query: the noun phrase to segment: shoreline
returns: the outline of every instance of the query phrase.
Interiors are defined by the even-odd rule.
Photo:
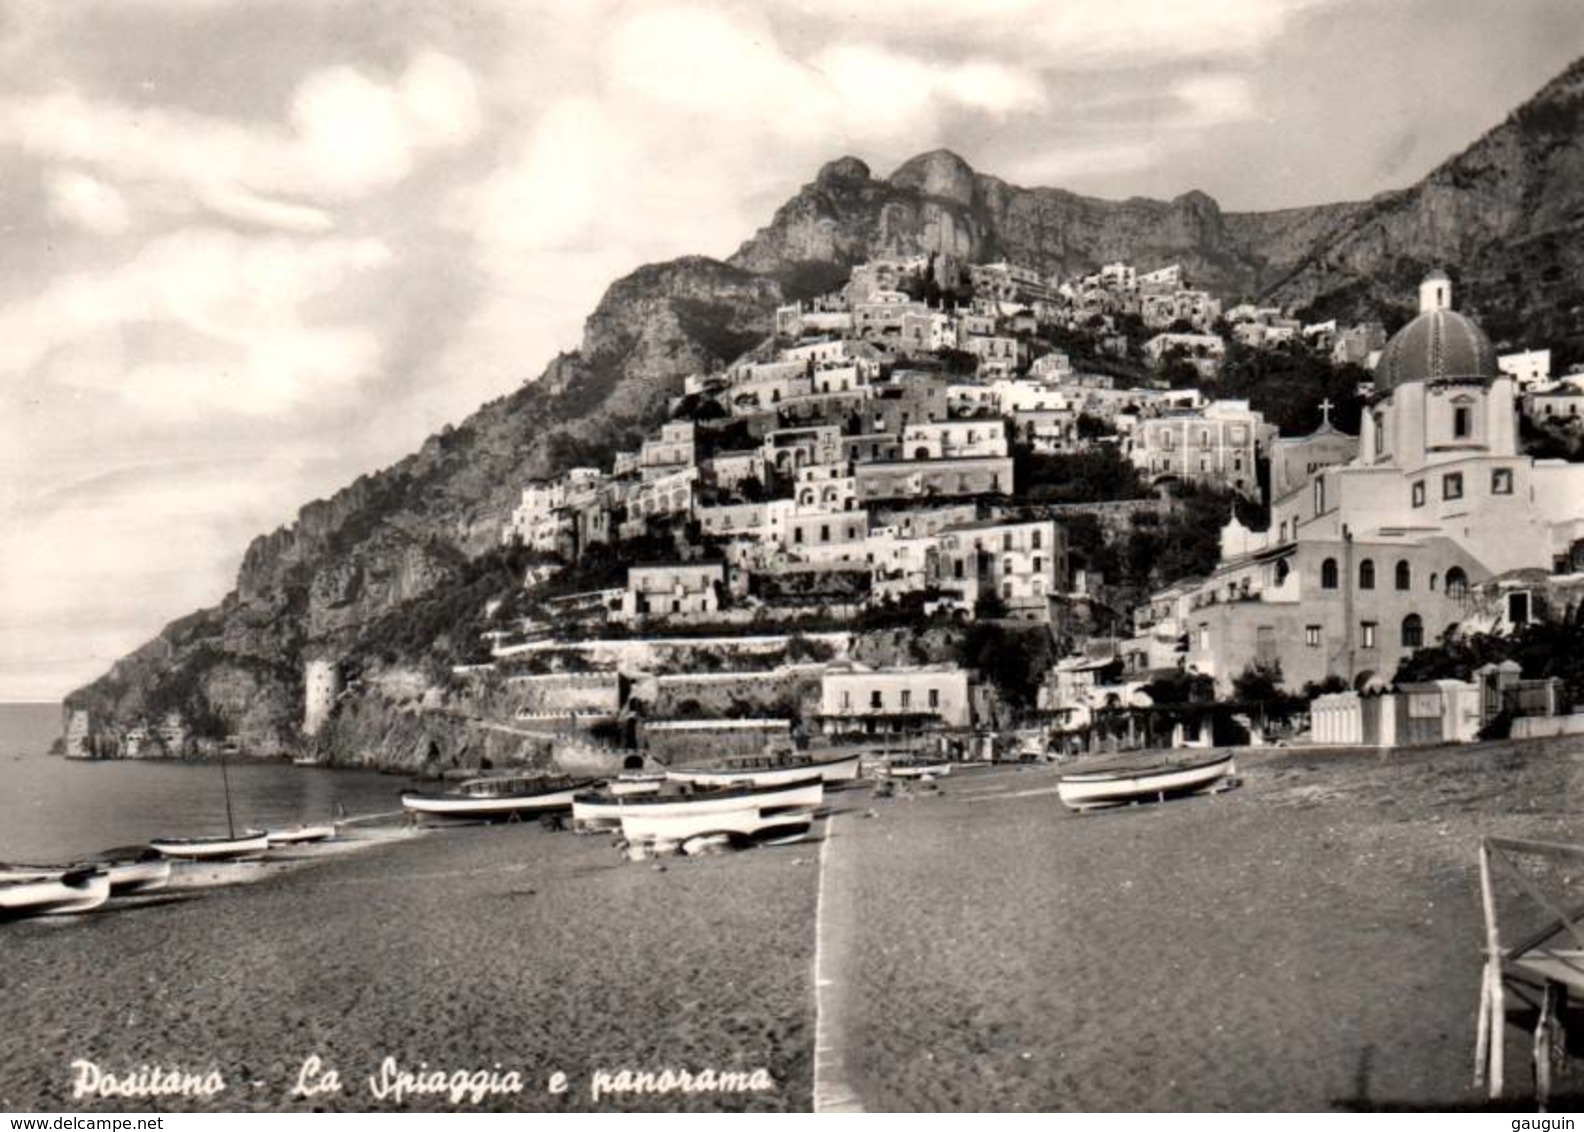
[[[312,849],[215,883],[195,873],[192,888],[71,923],[24,922],[1,927],[21,978],[0,1007],[0,1103],[22,1109],[180,1109],[803,1110],[818,1100],[881,1110],[1514,1108],[1528,1096],[1526,1034],[1508,1027],[1509,1097],[1492,1105],[1470,1083],[1482,940],[1474,850],[1484,833],[1577,840],[1584,829],[1584,750],[1558,739],[1393,751],[1271,748],[1238,766],[1245,785],[1229,793],[1078,815],[1059,806],[1053,765],[1002,764],[881,799],[863,784],[832,795],[830,817],[803,843],[720,856],[628,863],[604,836],[545,831],[533,823],[412,830],[370,819],[349,847]],[[155,1065],[223,1074],[224,1098],[71,1099],[68,1066],[83,1057],[110,1074]],[[520,1075],[522,1088],[461,1099],[419,1087],[436,1071]],[[290,1095],[310,1057],[343,1077],[341,1092]],[[763,1068],[773,1088],[685,1090],[680,1071],[741,1083]],[[1584,1099],[1584,1072],[1560,1080],[1559,1099]],[[373,1095],[390,1058],[392,1092]]]

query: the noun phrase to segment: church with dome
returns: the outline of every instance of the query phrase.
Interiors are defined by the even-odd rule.
[[[1140,611],[1127,658],[1132,668],[1152,668],[1183,661],[1189,670],[1213,676],[1221,693],[1250,664],[1280,664],[1284,685],[1292,691],[1334,675],[1357,687],[1374,678],[1390,681],[1404,657],[1458,629],[1506,629],[1533,619],[1549,577],[1576,570],[1584,545],[1584,464],[1529,458],[1519,449],[1517,392],[1513,377],[1500,371],[1492,342],[1472,320],[1453,309],[1451,280],[1438,270],[1420,284],[1420,313],[1387,342],[1375,370],[1374,390],[1355,441],[1325,424],[1313,436],[1281,441],[1280,465],[1273,467],[1270,525],[1255,533],[1233,521],[1223,532],[1221,561],[1210,577],[1169,586]]]

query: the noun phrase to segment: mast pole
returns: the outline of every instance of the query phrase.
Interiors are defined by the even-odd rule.
[[[233,841],[235,838],[234,820],[226,756],[222,750],[220,761],[225,793],[225,801],[228,826],[228,835]]]

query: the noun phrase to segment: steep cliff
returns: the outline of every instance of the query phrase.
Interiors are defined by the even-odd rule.
[[[822,265],[850,265],[876,254],[931,252],[951,254],[968,263],[1005,259],[1066,276],[1093,270],[1105,262],[1126,259],[1145,269],[1180,262],[1192,279],[1228,296],[1257,297],[1270,279],[1290,273],[1317,242],[1346,225],[1362,205],[1344,204],[1248,216],[1224,213],[1212,198],[1195,190],[1167,202],[1137,198],[1116,203],[1049,188],[1021,188],[973,170],[956,154],[939,150],[910,159],[887,178],[876,180],[863,162],[849,156],[829,164],[732,256],[731,262],[748,270],[775,275],[793,291],[800,279],[823,279]]]
[[[1583,61],[1566,71],[1498,127],[1415,186],[1368,201],[1262,213],[1226,213],[1204,193],[1111,202],[1050,188],[1021,188],[974,170],[949,151],[923,153],[879,180],[855,157],[831,161],[725,263],[694,257],[642,268],[613,284],[586,323],[580,350],[554,359],[540,377],[429,439],[416,454],[303,508],[295,524],[256,539],[248,549],[234,589],[219,606],[182,618],[71,699],[110,731],[178,709],[202,731],[236,730],[253,750],[288,749],[297,742],[303,657],[345,651],[369,628],[420,601],[478,587],[469,564],[493,544],[525,481],[578,463],[601,462],[657,423],[684,375],[726,363],[766,337],[776,303],[836,287],[852,264],[879,253],[944,252],[969,262],[1004,258],[1067,276],[1121,258],[1146,269],[1179,261],[1193,279],[1229,298],[1264,298],[1346,316],[1400,314],[1424,270],[1445,264],[1460,284],[1459,304],[1482,319],[1497,341],[1550,343],[1569,360],[1584,357],[1584,232],[1584,152],[1580,127]],[[361,745],[388,726],[392,753],[349,751],[349,757],[410,762],[424,758],[435,729],[455,735],[456,727],[370,707],[339,725]]]
[[[1427,266],[1446,265],[1459,287],[1459,305],[1480,319],[1496,342],[1562,345],[1572,358],[1584,357],[1584,163],[1584,61],[1580,59],[1494,129],[1410,189],[1384,194],[1349,215],[1343,224],[1319,237],[1287,273],[1269,280],[1269,296],[1282,303],[1311,304],[1324,311],[1352,315],[1402,303]]]
[[[172,623],[154,640],[115,664],[104,677],[68,697],[71,705],[89,708],[97,725],[112,736],[133,722],[178,710],[203,731],[238,731],[248,749],[265,754],[294,747],[302,710],[301,662],[314,653],[338,654],[373,620],[461,578],[469,559],[494,544],[526,481],[578,460],[598,460],[654,423],[686,374],[720,366],[765,338],[780,294],[774,282],[707,258],[688,258],[640,269],[613,284],[586,323],[580,350],[554,359],[540,377],[427,440],[417,453],[301,510],[295,523],[254,540],[246,551],[235,588],[219,605]]]

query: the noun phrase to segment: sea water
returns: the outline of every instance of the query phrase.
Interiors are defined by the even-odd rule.
[[[404,779],[370,772],[294,766],[282,761],[256,761],[241,755],[227,760],[224,778],[220,764],[143,760],[69,760],[45,753],[60,731],[59,705],[0,704],[0,861],[37,862],[64,861],[109,848],[146,843],[150,838],[202,836],[227,832],[225,781],[229,777],[231,805],[237,829],[268,829],[331,819],[341,811],[353,815],[399,811],[399,792],[409,784]]]

